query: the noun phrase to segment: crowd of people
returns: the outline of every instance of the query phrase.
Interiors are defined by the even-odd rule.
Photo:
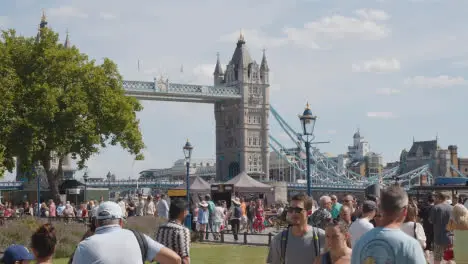
[[[104,198],[102,197],[98,200],[91,200],[76,204],[72,203],[69,201],[59,203],[57,206],[51,198],[48,202],[43,202],[38,205],[36,201],[32,204],[26,201],[18,205],[8,201],[3,204],[0,203],[0,218],[15,218],[27,216],[46,217],[57,217],[70,218],[87,219],[92,216],[93,209],[98,207],[100,203],[104,202]],[[145,198],[140,194],[136,200],[119,198],[117,201],[122,210],[124,217],[141,216],[152,215],[167,219],[168,217],[169,205],[165,194],[155,196],[154,198],[150,195]]]
[[[220,231],[229,229],[232,231],[235,241],[238,241],[238,234],[242,231],[253,233],[262,232],[265,228],[264,222],[266,218],[264,204],[263,200],[259,198],[251,198],[249,202],[243,197],[234,197],[230,202],[231,206],[228,206],[228,202],[224,200],[212,201],[211,196],[206,194],[199,203],[192,208],[192,229],[198,234],[197,238],[201,241],[209,239],[209,234],[212,233],[214,240],[220,240]],[[278,207],[278,212],[280,215],[282,211],[282,207]]]
[[[438,264],[444,261],[454,261],[458,264],[468,263],[468,252],[463,250],[468,240],[468,210],[463,204],[442,193],[436,193],[419,202],[409,198],[406,192],[400,186],[391,186],[381,192],[380,197],[369,197],[360,203],[351,195],[344,196],[341,200],[335,195],[321,197],[317,203],[307,195],[299,194],[292,197],[287,208],[277,208],[277,214],[285,216],[289,226],[274,236],[270,244],[266,263],[273,264],[382,264],[399,263],[418,264],[431,263]],[[135,201],[126,202],[120,199],[116,202],[106,201],[94,202],[91,209],[89,203],[84,205],[91,223],[90,228],[77,247],[69,263],[73,264],[90,263],[143,263],[147,261],[156,261],[163,264],[180,263],[190,263],[191,230],[184,226],[184,222],[189,212],[187,200],[183,199],[172,199],[169,203],[162,194],[154,198],[141,196]],[[261,198],[246,202],[243,198],[233,197],[229,207],[227,201],[213,201],[208,194],[195,207],[191,208],[195,229],[200,240],[208,239],[209,233],[213,234],[214,239],[219,239],[220,232],[225,225],[230,225],[235,241],[241,227],[251,231],[257,217],[264,220],[264,209]],[[35,259],[40,263],[51,263],[57,241],[52,226],[48,224],[40,227],[31,239],[32,254],[24,246],[14,245],[6,249],[2,261],[7,264]],[[136,231],[123,228],[125,217],[150,215],[167,219],[166,223],[159,227],[154,239]],[[50,211],[54,204],[50,201],[46,208]]]
[[[302,194],[293,197],[287,210],[288,221],[290,225],[286,230],[275,236],[270,246],[267,263],[274,264],[297,263],[332,264],[369,264],[406,263],[417,264],[432,263],[437,264],[454,261],[458,264],[468,263],[468,252],[462,248],[468,241],[468,209],[456,198],[453,203],[449,196],[442,193],[437,193],[429,195],[426,200],[419,202],[409,198],[406,192],[399,186],[392,186],[382,191],[379,198],[371,196],[359,204],[353,195],[345,195],[340,203],[338,198],[334,195],[320,197],[317,210],[311,210],[313,203],[312,199]]]

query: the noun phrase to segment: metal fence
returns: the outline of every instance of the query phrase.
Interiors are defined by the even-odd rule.
[[[210,232],[205,232],[205,234],[208,233],[209,236],[214,237],[214,235],[219,234],[219,240],[209,239],[200,239],[199,235],[197,234],[194,239],[194,242],[210,243],[227,244],[249,245],[256,246],[270,246],[272,239],[276,234],[271,232],[265,233],[254,233],[242,232],[238,233],[238,240],[234,240],[234,235],[232,230],[224,230],[219,233]]]

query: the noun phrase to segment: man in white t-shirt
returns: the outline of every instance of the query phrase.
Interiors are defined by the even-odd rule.
[[[374,228],[373,224],[369,222],[375,217],[375,216],[377,208],[376,203],[368,200],[369,201],[364,201],[362,208],[362,216],[358,219],[354,221],[351,225],[349,229],[349,233],[351,237],[351,243],[352,247],[353,247],[360,237],[368,231]]]

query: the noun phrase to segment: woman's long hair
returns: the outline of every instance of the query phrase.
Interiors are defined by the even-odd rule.
[[[452,215],[453,221],[458,225],[468,226],[468,210],[464,205],[460,204],[456,204],[453,208]]]
[[[406,218],[405,218],[404,222],[418,222],[418,209],[417,205],[414,201],[410,201],[408,205]]]

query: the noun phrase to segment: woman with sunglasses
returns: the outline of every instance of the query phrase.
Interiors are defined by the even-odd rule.
[[[352,250],[350,247],[350,236],[347,228],[345,224],[341,222],[334,220],[332,223],[328,224],[325,231],[326,239],[327,252],[321,255],[322,256],[314,261],[314,264],[349,264],[351,261],[351,256]]]

